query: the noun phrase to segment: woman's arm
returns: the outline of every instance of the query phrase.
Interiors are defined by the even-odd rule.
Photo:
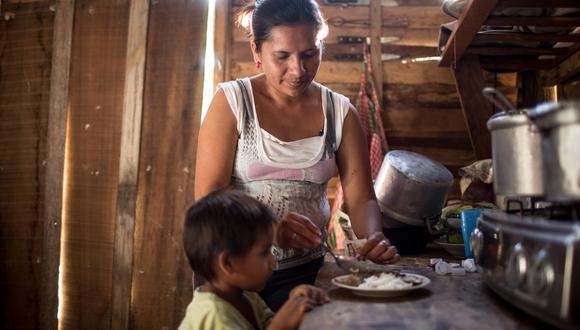
[[[367,243],[358,252],[375,262],[381,263],[396,262],[399,257],[395,247],[390,245],[384,237],[382,230],[380,210],[376,198],[372,181],[368,149],[358,117],[352,104],[351,108],[344,121],[341,144],[337,153],[338,167],[344,195],[346,210],[349,215],[355,234],[360,238],[368,238]]]
[[[229,185],[232,173],[237,143],[237,121],[228,103],[223,90],[218,90],[213,99],[200,129],[197,148],[195,176],[195,198],[199,199],[211,192],[225,187]]]

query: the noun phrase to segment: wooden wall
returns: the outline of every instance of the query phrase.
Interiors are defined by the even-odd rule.
[[[193,199],[196,138],[201,110],[207,16],[207,1],[87,0],[59,0],[55,1],[14,0],[1,3],[2,14],[9,18],[0,20],[0,150],[0,230],[2,313],[0,328],[84,329],[177,328],[192,297],[192,274],[185,259],[181,243],[181,228],[185,211]],[[58,151],[52,153],[52,137],[62,133],[63,141]],[[59,16],[69,12],[70,25],[63,31]],[[56,300],[60,267],[62,297]],[[60,166],[61,177],[47,169]],[[58,191],[44,193],[49,185]],[[70,34],[68,42],[60,36]],[[60,304],[60,319],[55,318]]]
[[[6,4],[2,6],[2,18],[0,22],[0,284],[1,300],[0,328],[40,328],[40,315],[42,261],[44,198],[47,146],[46,136],[48,115],[54,14],[50,11],[48,1],[25,4]]]
[[[380,55],[398,55],[399,59],[383,61],[374,73],[382,89],[382,116],[390,148],[414,151],[430,157],[444,164],[456,175],[459,168],[476,160],[460,105],[451,71],[447,68],[439,68],[437,60],[414,62],[415,58],[437,56],[438,36],[440,25],[453,19],[441,12],[441,2],[437,0],[397,0],[398,6],[379,6],[379,0],[373,0],[370,5],[347,6],[343,5],[328,5],[319,0],[319,4],[329,24],[330,33],[325,43],[325,54],[316,80],[332,89],[349,97],[352,103],[356,105],[361,68],[360,61],[354,60],[347,61],[338,59],[362,54],[363,44],[349,44],[339,43],[339,36],[362,37],[376,36],[388,41],[370,48],[376,50],[373,63],[378,63]],[[224,62],[220,69],[224,81],[259,73],[253,62],[247,39],[242,29],[235,26],[231,20],[226,24],[220,21],[232,16],[245,2],[241,0],[232,0],[230,8],[224,8],[217,18],[217,27],[225,32],[217,34],[230,40],[218,40],[217,58]],[[516,96],[516,75],[512,73],[504,74],[485,73],[487,85],[499,87],[515,102]],[[457,197],[459,188],[455,185],[451,197]],[[378,19],[372,15],[378,6],[380,12]],[[229,37],[227,29],[233,29]]]

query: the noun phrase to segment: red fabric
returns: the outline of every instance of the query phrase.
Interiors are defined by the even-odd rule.
[[[364,53],[365,62],[363,63],[357,105],[358,109],[358,113],[362,128],[369,150],[371,173],[374,182],[380,170],[385,153],[389,150],[381,115],[382,106],[379,102],[372,75],[372,62],[366,47]],[[342,208],[344,201],[344,194],[340,182],[338,182],[336,192],[335,200],[332,209],[331,217],[328,229],[334,236],[336,244],[336,248],[340,249],[344,248],[344,242],[345,238],[343,230],[334,226],[334,221],[337,210]]]

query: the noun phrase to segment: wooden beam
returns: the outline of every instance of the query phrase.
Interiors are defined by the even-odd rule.
[[[552,68],[556,63],[555,61],[550,59],[546,60],[530,59],[524,59],[500,60],[485,58],[480,60],[480,64],[482,68],[488,71],[496,72],[500,71],[503,72],[514,72],[530,70],[544,70]]]
[[[371,40],[370,47],[370,53],[373,66],[373,72],[375,88],[381,88],[383,84],[382,55],[382,48],[381,41],[383,21],[382,16],[382,7],[380,1],[372,1],[369,6],[370,14],[370,36]],[[379,103],[376,107],[380,112],[383,108],[383,99],[382,94],[377,91]]]
[[[574,27],[578,26],[580,18],[576,17],[514,17],[512,16],[508,17],[504,17],[498,16],[496,17],[490,17],[485,21],[484,25],[507,26],[528,26],[551,27]]]
[[[214,84],[232,79],[231,74],[231,67],[232,55],[236,56],[238,51],[230,52],[230,46],[233,42],[232,37],[232,32],[235,27],[233,26],[231,18],[231,0],[218,0],[215,2],[214,47],[215,60],[214,77]],[[248,42],[243,42],[248,51],[251,59],[251,51],[249,51],[250,47]]]
[[[469,2],[459,20],[457,27],[452,33],[446,45],[439,64],[441,66],[450,66],[463,56],[465,51],[480,28],[494,8],[498,0],[481,0],[473,1],[473,0]]]
[[[528,0],[500,0],[496,8],[506,8],[510,7],[523,8],[577,8],[579,5],[577,0],[552,0],[548,1]]]
[[[540,72],[540,81],[543,86],[552,86],[563,82],[569,79],[580,72],[580,51],[576,51],[573,55],[549,70]]]
[[[112,305],[111,328],[115,330],[129,329],[133,266],[134,242],[139,165],[143,103],[145,60],[149,11],[149,0],[132,0],[130,5],[125,72],[125,84],[124,88],[120,155],[117,194],[115,231],[113,257]]]
[[[473,41],[476,42],[503,41],[516,41],[533,42],[537,41],[560,42],[580,42],[580,35],[569,34],[569,35],[544,34],[524,33],[478,33],[475,37]]]
[[[568,53],[568,48],[536,48],[514,47],[481,47],[471,47],[467,49],[464,54],[468,54],[491,55],[495,56],[508,55],[548,55],[563,56]]]
[[[518,79],[518,101],[517,108],[529,108],[533,107],[544,100],[544,90],[540,83],[538,79],[538,72],[534,70],[528,70],[524,71],[518,72],[517,81]]]
[[[75,0],[58,0],[55,4],[55,19],[53,33],[52,62],[51,73],[47,143],[46,182],[44,196],[44,231],[42,261],[42,291],[40,305],[40,328],[50,330],[56,330],[58,326],[57,314],[58,310],[58,286],[60,257],[63,199],[65,148],[65,143],[67,127],[67,118],[71,46],[74,16]]]
[[[456,86],[465,120],[467,125],[471,142],[477,159],[491,158],[491,137],[486,126],[487,121],[493,114],[493,106],[482,96],[482,90],[484,87],[484,81],[478,57],[474,55],[467,55],[457,62],[456,67],[451,69],[453,76],[456,82]]]

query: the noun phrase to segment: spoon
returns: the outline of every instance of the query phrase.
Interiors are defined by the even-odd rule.
[[[368,268],[360,261],[357,258],[344,256],[337,256],[328,246],[324,239],[321,244],[325,251],[329,253],[333,258],[338,266],[342,269],[347,271],[351,273],[358,273],[362,270],[363,271],[373,271]]]

